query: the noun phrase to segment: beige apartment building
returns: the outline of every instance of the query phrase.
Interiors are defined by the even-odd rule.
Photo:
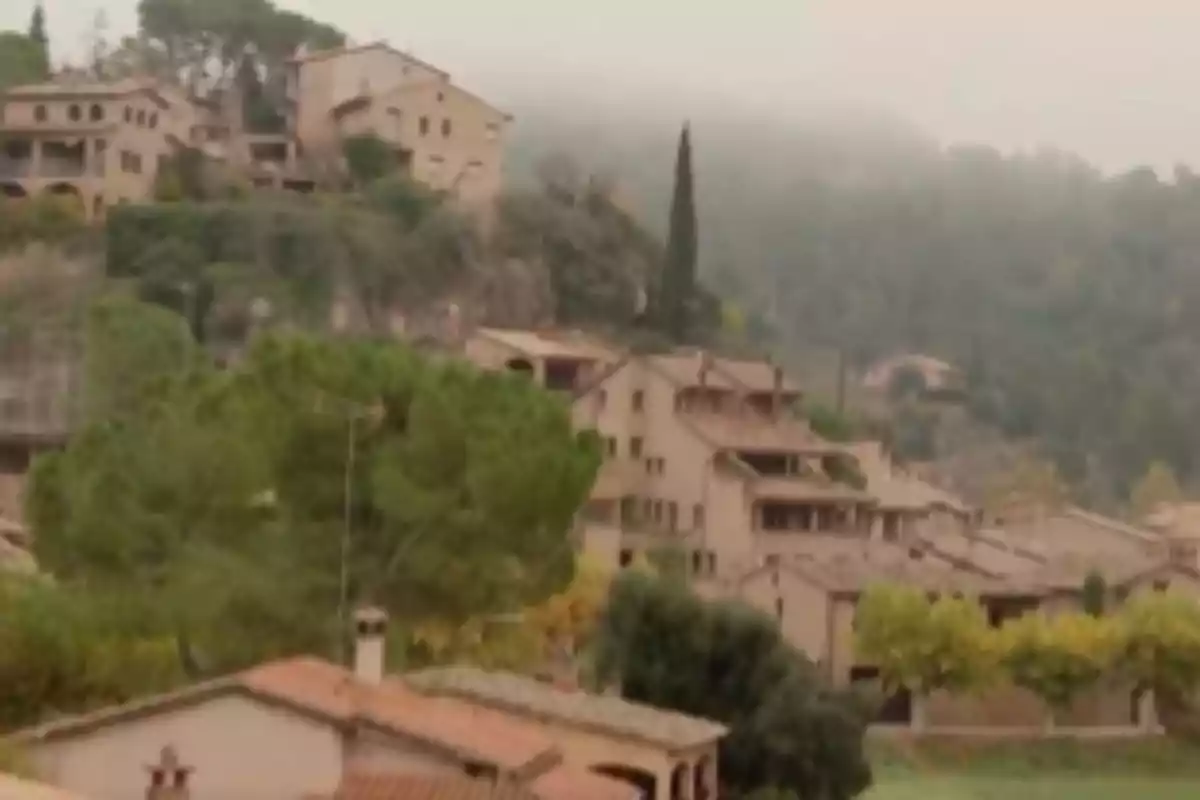
[[[579,332],[500,331],[483,329],[466,338],[465,356],[482,368],[515,370],[569,397],[576,425],[599,432],[607,455],[580,523],[583,547],[615,567],[632,564],[638,557],[668,546],[685,552],[695,589],[705,597],[742,599],[778,620],[782,632],[837,683],[874,680],[878,670],[855,659],[852,628],[858,596],[873,584],[893,581],[925,588],[930,594],[959,593],[980,598],[994,626],[1035,609],[1053,613],[1080,608],[1082,583],[1093,570],[1105,576],[1116,604],[1136,590],[1175,587],[1200,595],[1197,536],[1181,530],[1167,536],[1076,509],[1035,510],[986,528],[979,513],[954,496],[896,467],[877,442],[838,444],[824,441],[795,413],[803,392],[781,369],[769,363],[725,359],[700,351],[647,355],[626,354]],[[1047,711],[1033,696],[1010,686],[976,697],[932,696],[916,707],[908,697],[893,698],[882,711],[882,722],[924,725],[946,733],[1044,731]],[[1056,723],[1098,735],[1130,735],[1156,729],[1150,698],[1108,689],[1083,699]]]
[[[348,137],[372,133],[395,148],[398,165],[417,180],[437,190],[447,192],[469,208],[488,206],[502,188],[503,138],[512,117],[452,82],[448,73],[382,42],[357,47],[299,55],[294,61],[288,87],[290,128],[305,153],[340,152],[341,142]]]
[[[151,195],[160,161],[190,139],[196,113],[194,105],[176,91],[147,81],[127,80],[114,83],[59,82],[11,88],[0,99],[0,194],[13,200],[47,193],[72,199],[88,219],[103,218],[106,208],[120,203],[145,201]]]
[[[383,43],[298,55],[291,64],[287,89],[286,132],[274,134],[246,131],[237,93],[218,89],[205,98],[187,97],[175,88],[147,80],[132,79],[99,84],[68,75],[49,83],[11,88],[0,99],[0,196],[20,198],[49,193],[76,199],[88,219],[100,219],[113,204],[150,200],[160,162],[181,147],[196,147],[216,162],[224,163],[255,188],[307,192],[341,172],[343,142],[350,137],[373,133],[394,148],[397,169],[438,191],[446,192],[468,211],[486,211],[502,187],[504,134],[512,118],[453,82],[448,74]]]

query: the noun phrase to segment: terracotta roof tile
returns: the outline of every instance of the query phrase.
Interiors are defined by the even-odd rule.
[[[469,667],[452,667],[407,674],[403,679],[416,689],[434,695],[460,697],[477,703],[536,718],[547,718],[624,737],[632,737],[664,747],[688,747],[717,740],[725,734],[726,728],[719,723],[625,700],[619,697],[564,690],[540,681],[509,673],[489,672]]]
[[[344,778],[340,787],[331,795],[314,795],[306,800],[544,800],[527,789],[513,785],[496,785],[489,781],[473,779],[465,776],[451,775],[407,773],[373,774],[351,773]]]
[[[272,701],[339,727],[371,725],[392,733],[423,741],[431,746],[512,772],[545,755],[555,753],[555,744],[536,727],[488,709],[450,698],[433,698],[417,693],[395,680],[373,685],[356,680],[352,673],[336,665],[313,658],[295,658],[268,663],[239,674],[187,687],[181,690],[59,720],[18,733],[17,739],[42,739],[59,737],[199,702],[225,694],[241,692]]]
[[[374,686],[355,681],[345,669],[317,659],[302,658],[271,663],[251,670],[241,676],[241,682],[255,691],[308,708],[335,719],[348,722],[357,719],[392,730],[417,734],[421,738],[509,769],[517,769],[553,747],[553,743],[537,729],[493,711],[450,699],[430,698],[411,690],[398,681],[390,681]]]

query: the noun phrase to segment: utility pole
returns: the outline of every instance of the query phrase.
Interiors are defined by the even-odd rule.
[[[339,587],[338,630],[337,634],[339,661],[343,664],[347,664],[346,643],[346,632],[348,628],[349,563],[352,529],[353,497],[353,480],[355,464],[355,455],[356,413],[352,411],[348,419],[347,453],[344,480],[344,504],[343,527],[341,542]]]

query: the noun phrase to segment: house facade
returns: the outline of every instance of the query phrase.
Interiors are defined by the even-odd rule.
[[[89,219],[101,219],[111,205],[151,200],[161,161],[182,147],[194,147],[256,188],[307,192],[341,172],[345,139],[365,134],[374,134],[394,149],[397,170],[438,191],[448,193],[463,209],[485,213],[502,188],[504,136],[512,118],[453,82],[448,74],[384,43],[297,55],[290,65],[286,94],[286,130],[274,134],[246,130],[237,92],[220,90],[204,98],[188,97],[173,87],[140,78],[97,84],[72,75],[48,83],[10,88],[0,98],[0,197],[18,199],[48,193],[72,199]]]
[[[683,784],[681,768],[707,758],[704,778],[716,781],[715,746],[724,730],[720,725],[626,703],[625,712],[644,718],[667,718],[695,736],[663,762],[665,748],[619,730],[569,736],[544,719],[386,676],[383,661],[386,616],[366,610],[358,615],[358,642],[352,671],[311,657],[272,662],[229,677],[20,732],[14,737],[43,781],[100,800],[126,800],[162,783],[187,789],[190,800],[332,796],[357,775],[402,775],[437,780],[469,779],[521,790],[541,800],[702,800],[716,796]],[[567,707],[588,703],[587,694],[563,691],[562,701]]]
[[[112,205],[149,199],[161,160],[189,141],[196,117],[195,105],[173,90],[148,81],[126,80],[114,83],[66,82],[13,87],[0,97],[0,195],[14,200],[44,194],[62,196],[77,204],[88,219],[100,219]]]

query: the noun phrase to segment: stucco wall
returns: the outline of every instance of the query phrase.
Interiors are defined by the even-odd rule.
[[[192,800],[272,800],[333,791],[342,775],[342,738],[336,730],[288,711],[239,696],[225,696],[188,707],[105,727],[96,731],[31,747],[31,756],[39,775],[51,783],[95,800],[128,800],[142,796],[149,781],[146,766],[157,762],[163,746],[174,746],[184,764],[196,768],[190,782]]]

